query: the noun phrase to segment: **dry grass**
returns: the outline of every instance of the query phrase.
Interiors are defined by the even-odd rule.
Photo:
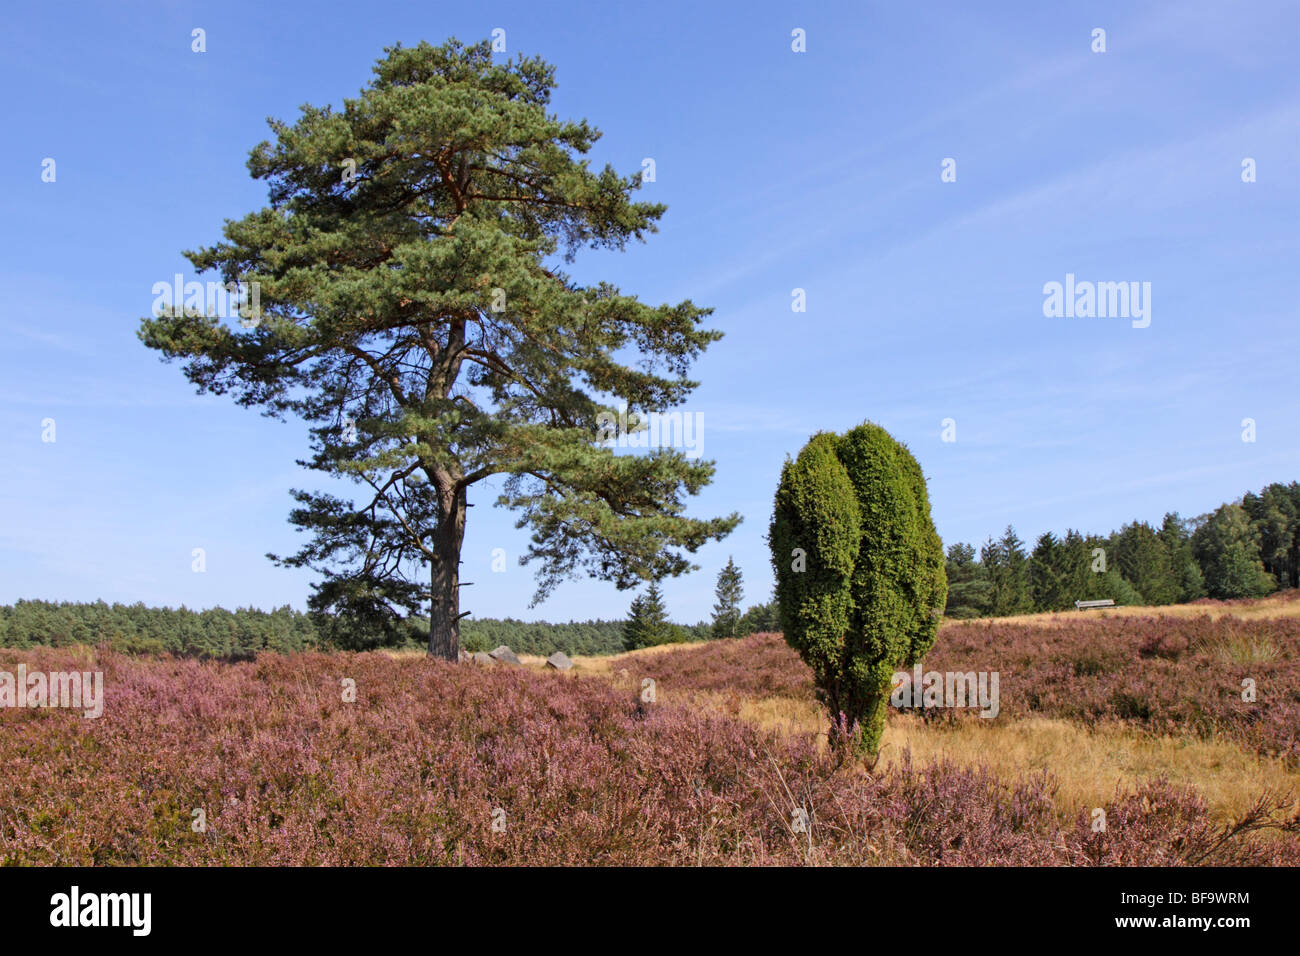
[[[1154,736],[1116,725],[1090,729],[1067,721],[1038,718],[1018,720],[963,720],[952,723],[928,723],[910,715],[892,714],[882,742],[882,763],[893,764],[909,747],[914,761],[924,763],[939,757],[964,766],[984,765],[1008,779],[1048,770],[1058,783],[1057,804],[1063,818],[1072,819],[1081,808],[1107,807],[1119,788],[1130,790],[1150,777],[1166,775],[1174,783],[1191,785],[1203,792],[1214,816],[1224,820],[1242,815],[1263,790],[1300,795],[1300,773],[1290,771],[1277,759],[1261,757],[1228,742],[1182,737]],[[768,729],[791,733],[814,733],[824,741],[829,724],[820,704],[788,698],[740,699],[734,694],[695,694],[695,705],[713,707]]]
[[[1279,656],[1279,650],[1275,643],[1266,636],[1241,632],[1233,625],[1224,625],[1231,628],[1228,633],[1194,642],[1194,646],[1210,653],[1223,663],[1231,665],[1247,665],[1271,662]]]
[[[946,758],[961,764],[985,764],[1008,777],[1048,769],[1059,785],[1057,801],[1062,813],[1073,816],[1081,808],[1106,807],[1119,788],[1129,790],[1152,776],[1165,776],[1175,783],[1194,786],[1204,794],[1212,813],[1221,820],[1242,815],[1263,790],[1300,795],[1300,774],[1288,771],[1278,759],[1264,758],[1226,742],[1183,737],[1154,736],[1118,726],[1090,729],[1065,721],[1034,718],[1009,722],[965,720],[952,725],[928,724],[912,716],[892,715],[884,740],[883,761],[894,762],[909,746],[915,759]]]
[[[1300,772],[1288,771],[1279,760],[1255,755],[1226,741],[1152,735],[1118,725],[1089,728],[1066,721],[1042,718],[927,722],[908,715],[892,714],[882,744],[882,762],[894,764],[908,747],[917,762],[939,757],[964,766],[983,764],[1008,778],[1048,770],[1058,783],[1057,803],[1063,817],[1072,818],[1081,809],[1109,805],[1118,788],[1130,789],[1150,777],[1163,775],[1175,783],[1192,785],[1203,793],[1215,817],[1226,819],[1244,813],[1263,790],[1300,795]],[[732,692],[675,692],[659,687],[659,700],[713,708],[768,729],[825,736],[828,724],[823,708],[811,701],[782,697],[752,698]],[[1035,614],[997,620],[1061,627],[1096,617],[1170,616],[1187,618],[1204,615],[1216,620],[1227,615],[1244,621],[1300,616],[1300,601],[1275,596],[1256,601],[1222,605],[1195,604]],[[574,673],[601,677],[631,692],[638,688],[637,660],[690,648],[689,643],[649,648],[610,656],[576,657]],[[1229,640],[1211,649],[1226,662],[1265,661],[1277,652],[1267,641],[1246,643]],[[544,657],[521,654],[526,667],[545,667]],[[395,658],[423,652],[391,652]]]
[[[1245,620],[1253,620],[1300,617],[1300,600],[1295,599],[1291,592],[1284,592],[1261,599],[1227,604],[1189,604],[1154,606],[1130,606],[1077,611],[1046,612],[999,618],[981,618],[972,620],[1008,623],[1021,623],[1051,626],[1066,626],[1085,620],[1115,617],[1152,617],[1167,616],[1183,618],[1206,616],[1215,621],[1225,616]]]

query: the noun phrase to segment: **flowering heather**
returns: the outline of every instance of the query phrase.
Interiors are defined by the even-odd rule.
[[[637,666],[666,689],[677,691],[732,692],[751,697],[784,697],[814,701],[816,697],[811,671],[778,634],[756,634],[744,638],[717,640],[639,660]]]
[[[1011,717],[1040,714],[1087,723],[1119,721],[1162,734],[1188,733],[1236,741],[1260,753],[1279,756],[1293,766],[1300,762],[1300,619],[1183,618],[1163,617],[1117,617],[1051,626],[997,622],[956,624],[945,628],[924,666],[941,671],[1000,670],[1002,714]],[[1243,682],[1253,682],[1254,701],[1243,700]]]
[[[369,654],[266,655],[244,663],[137,658],[48,649],[0,652],[0,666],[64,670],[91,666],[105,674],[105,713],[95,721],[66,710],[5,710],[0,716],[0,863],[157,865],[554,864],[1047,864],[1300,862],[1294,832],[1257,837],[1254,828],[1284,823],[1278,805],[1264,805],[1233,834],[1213,825],[1197,795],[1153,782],[1141,794],[1117,799],[1105,838],[1057,818],[1050,778],[1001,781],[985,770],[907,763],[876,776],[837,767],[810,735],[778,735],[703,708],[650,703],[601,679]]]
[[[1040,715],[1093,725],[1111,720],[1160,734],[1212,736],[1234,741],[1265,755],[1280,756],[1292,766],[1300,763],[1300,618],[1243,620],[1231,617],[1117,617],[1071,621],[1067,614],[1065,623],[967,622],[945,624],[922,667],[941,672],[999,671],[1001,719]],[[748,695],[813,699],[812,673],[778,635],[757,635],[659,656],[644,664],[652,676],[669,692],[735,690]],[[941,710],[924,714],[929,719],[956,720],[974,716],[978,711]],[[1255,702],[1243,701],[1243,680],[1254,680]]]

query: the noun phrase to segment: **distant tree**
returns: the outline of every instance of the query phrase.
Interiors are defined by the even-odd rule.
[[[1293,496],[1287,486],[1276,483],[1266,487],[1257,495],[1248,492],[1243,498],[1242,506],[1249,517],[1259,544],[1260,557],[1266,571],[1273,575],[1279,588],[1297,587],[1297,570],[1295,564],[1300,523],[1300,496]]]
[[[699,642],[712,639],[712,621],[701,621],[691,625],[675,625],[682,640],[689,642]]]
[[[1158,530],[1143,522],[1131,522],[1109,535],[1084,535],[1071,528],[1059,539],[1050,533],[1039,536],[1029,557],[1010,526],[999,539],[987,539],[976,561],[974,547],[959,543],[949,547],[945,564],[949,585],[947,613],[950,617],[997,616],[1019,613],[1031,607],[1048,610],[1068,608],[1076,600],[1110,599],[1127,606],[1194,601],[1209,594],[1218,597],[1258,596],[1276,588],[1300,587],[1300,482],[1270,484],[1257,494],[1248,492],[1238,505],[1228,505],[1190,522],[1173,512],[1166,514]]]
[[[1089,599],[1108,598],[1120,606],[1143,606],[1150,603],[1115,567],[1110,567],[1106,572],[1094,575],[1093,586],[1088,595]]]
[[[631,650],[671,643],[678,643],[686,641],[685,629],[671,623],[668,618],[661,590],[657,581],[652,581],[645,595],[640,595],[633,600],[624,630],[624,650]]]
[[[908,450],[879,426],[864,423],[842,436],[824,432],[814,435],[795,460],[787,460],[781,474],[769,536],[784,636],[812,669],[818,692],[834,719],[857,728],[856,745],[868,753],[877,753],[885,723],[893,672],[920,660],[933,644],[946,598],[943,546],[932,522],[925,480],[918,463]]]
[[[1055,549],[1055,558],[1060,577],[1062,596],[1066,607],[1072,606],[1074,601],[1089,599],[1090,588],[1096,575],[1093,569],[1094,559],[1088,539],[1075,529],[1067,529],[1065,536],[1059,540]]]
[[[781,630],[779,611],[775,598],[767,602],[751,606],[742,616],[738,625],[737,633],[742,636],[757,633],[775,633]]]
[[[1001,594],[1004,575],[1001,570],[1003,562],[1000,542],[990,536],[986,539],[979,552],[979,562],[985,573],[989,587],[989,614],[996,616],[1005,613],[1002,609],[1006,603]]]
[[[1008,525],[999,541],[989,539],[981,550],[980,563],[986,568],[990,584],[990,596],[991,612],[995,617],[1021,614],[1032,610],[1033,604],[1029,586],[1028,559],[1022,542],[1016,534],[1012,526]]]
[[[945,615],[955,618],[974,618],[988,615],[991,610],[991,588],[986,569],[977,561],[974,547],[969,544],[958,542],[948,548],[945,561],[948,593]]]
[[[1206,596],[1203,574],[1192,552],[1189,533],[1186,524],[1175,511],[1164,516],[1159,535],[1169,557],[1171,573],[1178,586],[1178,602],[1190,602]]]
[[[729,556],[728,564],[719,572],[715,593],[716,602],[713,609],[712,638],[728,638],[737,636],[741,614],[740,603],[743,598],[742,573]]]
[[[1110,598],[1125,604],[1142,603],[1129,600],[1121,601],[1117,589],[1124,592],[1129,599],[1135,591],[1131,586],[1120,587],[1119,582],[1124,581],[1114,561],[1113,536],[1081,535],[1083,561],[1080,580],[1082,592],[1077,599],[1092,600]]]
[[[1257,534],[1244,508],[1236,503],[1223,505],[1199,524],[1191,539],[1192,550],[1202,569],[1208,594],[1213,598],[1226,599],[1263,596],[1275,588],[1276,581],[1265,569],[1260,558]]]
[[[416,648],[427,644],[427,636],[414,621],[409,633],[398,634],[393,645],[384,631],[348,630],[360,622],[338,620],[322,631],[317,615],[300,613],[287,606],[268,612],[244,607],[231,611],[219,607],[198,611],[96,602],[80,604],[21,601],[12,606],[0,606],[0,647],[63,646],[71,644],[110,645],[115,652],[134,654],[170,654],[227,659],[247,658],[266,651],[288,653],[321,648],[368,648],[385,645]],[[598,655],[623,651],[624,622],[602,620],[560,623],[528,622],[511,619],[478,618],[464,622],[464,645],[467,650],[490,650],[502,643],[519,652],[548,655],[559,649],[569,654]],[[698,640],[708,636],[708,624],[689,629]]]
[[[686,377],[694,361],[721,333],[699,326],[710,311],[691,303],[650,306],[606,283],[580,285],[553,262],[587,248],[616,250],[655,231],[664,206],[632,200],[642,177],[592,170],[584,157],[600,134],[585,121],[567,122],[548,112],[555,70],[539,58],[495,59],[488,42],[466,47],[453,40],[441,46],[391,47],[376,65],[369,85],[338,109],[304,106],[296,123],[271,122],[275,139],[251,150],[250,174],[269,183],[269,205],[225,224],[223,241],[187,255],[194,268],[260,294],[237,326],[175,302],[141,324],[140,337],[165,358],[184,360],[186,376],[203,392],[226,393],[275,417],[293,413],[311,425],[314,471],[359,485],[360,500],[296,490],[290,521],[311,538],[297,554],[276,561],[320,573],[311,607],[369,626],[380,619],[430,613],[429,653],[455,660],[462,617],[460,567],[470,488],[503,475],[499,504],[518,510],[532,534],[525,560],[539,562],[537,601],[579,570],[627,589],[647,577],[676,575],[694,568],[686,555],[733,530],[740,518],[687,518],[683,502],[712,480],[713,464],[664,447],[650,454],[619,455],[606,444],[602,416],[660,411],[682,404],[697,384]]]
[[[1147,604],[1162,605],[1174,603],[1180,598],[1181,587],[1172,567],[1168,550],[1158,534],[1145,522],[1133,522],[1122,527],[1113,540],[1114,559],[1122,576],[1141,594]]]
[[[1288,580],[1282,586],[1300,589],[1300,482],[1293,481],[1285,487],[1286,493],[1291,502],[1291,511],[1295,516],[1287,566],[1289,570]]]
[[[629,613],[623,627],[623,650],[636,650],[646,646],[645,637],[648,625],[646,599],[643,595],[637,594],[633,599],[629,608]]]
[[[1029,568],[1028,572],[1031,597],[1034,608],[1040,611],[1054,611],[1070,606],[1071,600],[1067,593],[1067,575],[1060,543],[1052,532],[1044,532],[1038,539],[1029,559]]]

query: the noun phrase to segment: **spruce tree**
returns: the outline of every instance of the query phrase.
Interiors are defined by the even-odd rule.
[[[1090,583],[1096,575],[1092,568],[1094,560],[1088,540],[1076,529],[1067,529],[1065,536],[1060,540],[1057,550],[1057,557],[1061,574],[1063,599],[1066,607],[1072,606],[1074,601],[1088,599]]]
[[[639,594],[634,597],[629,609],[629,615],[623,626],[623,650],[635,650],[645,646],[646,620],[647,616],[646,611],[645,598]]]
[[[947,616],[960,619],[984,616],[990,613],[990,586],[986,568],[977,561],[974,546],[958,541],[948,548],[945,564],[948,583],[948,594],[945,612]]]
[[[1029,559],[1028,575],[1032,602],[1036,611],[1052,611],[1064,609],[1071,604],[1066,592],[1066,576],[1062,555],[1062,546],[1051,532],[1044,532],[1038,539]]]
[[[619,456],[602,442],[621,402],[637,414],[677,407],[693,392],[689,366],[721,333],[700,326],[710,310],[691,303],[651,306],[605,282],[578,283],[561,268],[585,248],[619,250],[655,231],[665,206],[633,200],[641,176],[591,170],[583,157],[601,134],[585,121],[565,121],[548,112],[555,71],[539,58],[495,62],[488,42],[466,47],[453,40],[439,47],[389,48],[364,91],[338,108],[306,106],[295,123],[271,121],[274,139],[252,149],[248,170],[269,185],[269,205],[225,224],[223,242],[186,254],[195,268],[259,291],[260,309],[236,324],[175,306],[143,321],[139,336],[166,358],[185,361],[185,373],[201,392],[226,393],[277,418],[291,413],[311,424],[313,457],[305,464],[329,477],[357,483],[362,498],[298,491],[290,520],[311,538],[298,554],[273,560],[321,573],[311,607],[372,627],[430,607],[429,653],[455,659],[459,642],[461,553],[471,489],[495,475],[505,479],[498,504],[517,510],[532,539],[523,561],[538,561],[538,603],[563,579],[584,572],[622,587],[694,569],[687,555],[734,529],[739,516],[699,520],[683,515],[685,500],[710,482],[715,467],[671,449]]]
[[[624,650],[632,650],[685,640],[685,634],[668,620],[662,592],[657,581],[652,581],[646,593],[633,600],[624,630]]]
[[[742,575],[740,570],[730,556],[728,562],[719,573],[715,593],[715,601],[711,634],[713,638],[728,638],[737,636],[741,614],[740,603],[743,598]]]
[[[1024,613],[1032,609],[1032,598],[1030,593],[1028,560],[1023,543],[1012,526],[1008,525],[1001,539],[995,541],[990,538],[982,548],[980,562],[987,570],[990,586],[990,613],[994,616],[1006,616]]]
[[[1114,539],[1114,559],[1122,576],[1141,594],[1146,603],[1153,605],[1169,604],[1178,600],[1181,588],[1173,569],[1168,549],[1157,533],[1145,522],[1136,522],[1123,526]]]

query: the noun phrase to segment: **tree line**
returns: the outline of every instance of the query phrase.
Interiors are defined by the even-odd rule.
[[[946,614],[956,619],[1069,609],[1076,600],[1111,599],[1122,605],[1160,605],[1192,601],[1205,597],[1220,599],[1260,597],[1276,590],[1300,586],[1300,482],[1275,483],[1191,520],[1181,518],[1177,512],[1167,513],[1159,527],[1135,521],[1108,535],[1085,535],[1071,528],[1061,538],[1049,531],[1039,536],[1030,549],[1010,525],[999,539],[989,538],[978,551],[970,544],[958,542],[946,549],[946,565],[949,587]]]
[[[162,654],[236,660],[247,659],[265,651],[285,653],[309,650],[369,650],[382,647],[415,649],[428,646],[428,621],[416,618],[404,620],[401,627],[373,626],[358,620],[297,611],[288,606],[266,611],[251,608],[198,610],[103,602],[83,603],[21,600],[12,605],[0,605],[0,647],[29,648],[36,646],[108,645],[120,653]],[[488,618],[461,621],[463,645],[467,651],[489,651],[503,643],[518,653],[548,655],[558,650],[570,655],[606,655],[624,651],[626,621],[600,619],[551,623]],[[736,619],[736,635],[777,629],[769,606],[760,605]],[[665,614],[663,626],[682,641],[701,641],[714,635],[710,621],[684,626],[668,622]]]
[[[0,606],[0,647],[30,648],[35,646],[108,645],[118,652],[243,660],[265,651],[284,653],[308,650],[398,648],[417,648],[427,646],[428,622],[409,618],[401,629],[372,627],[294,610],[287,606],[270,611],[247,608],[233,610],[147,607],[143,604],[76,603],[21,600],[10,606]],[[549,654],[559,649],[569,654],[593,655],[614,653],[623,650],[623,622],[598,620],[561,623],[529,622],[507,619],[468,620],[461,623],[467,650],[490,650],[503,643],[520,653]],[[686,629],[694,640],[701,625]]]
[[[1158,528],[1135,521],[1104,537],[1067,530],[1063,537],[1044,532],[1029,549],[1010,525],[999,539],[989,538],[979,549],[961,541],[946,549],[947,617],[966,618],[1069,609],[1075,600],[1111,599],[1122,605],[1159,605],[1197,600],[1259,597],[1280,589],[1300,587],[1300,482],[1275,483],[1191,520],[1167,513]],[[293,610],[152,608],[141,604],[76,603],[21,600],[10,606],[0,605],[0,648],[108,644],[118,651],[236,659],[267,651],[425,647],[428,641],[428,620],[415,617],[378,623],[359,617]],[[743,636],[781,630],[776,597],[742,611],[743,585],[740,569],[731,561],[719,572],[713,620],[690,625],[672,624],[657,583],[634,600],[627,620],[555,623],[468,617],[460,623],[465,648],[473,652],[505,644],[520,654],[602,655],[658,644]]]
[[[10,606],[0,606],[0,646],[23,648],[35,646],[107,645],[124,653],[171,653],[179,655],[234,659],[250,657],[262,651],[290,652],[324,647],[319,625],[309,616],[285,606],[269,612],[245,607],[233,611],[217,608],[198,611],[185,608],[153,608],[141,604],[48,602],[40,600],[21,600]]]

